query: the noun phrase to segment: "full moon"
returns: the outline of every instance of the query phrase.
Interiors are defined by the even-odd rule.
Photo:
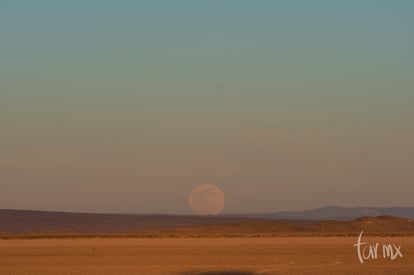
[[[216,215],[220,213],[223,209],[225,204],[225,198],[224,194],[220,189],[220,188],[214,185],[210,184],[202,184],[193,189],[188,198],[188,202],[190,207],[195,214],[200,215]]]

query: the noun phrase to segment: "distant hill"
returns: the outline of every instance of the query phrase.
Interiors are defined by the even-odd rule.
[[[371,216],[373,217],[386,215],[391,216],[412,219],[414,219],[414,207],[391,207],[387,208],[371,207],[359,207],[351,208],[335,206],[329,206],[315,209],[299,211],[284,211],[269,213],[245,214],[242,216],[247,216],[259,218],[274,219],[281,220],[279,219],[298,220],[343,220],[343,221],[356,219],[367,216]]]
[[[134,232],[157,229],[199,225],[216,224],[237,222],[257,220],[257,218],[243,217],[200,216],[181,215],[143,214],[96,214],[82,213],[60,212],[37,211],[19,210],[10,210],[0,209],[0,233],[11,233],[15,234],[36,233],[56,232],[79,233],[111,233]]]
[[[17,210],[0,210],[0,238],[10,236],[37,235],[79,235],[83,234],[94,235],[121,235],[132,234],[136,236],[170,236],[231,235],[242,236],[246,235],[302,234],[306,235],[313,234],[336,233],[355,234],[363,230],[367,232],[383,234],[414,234],[414,223],[412,219],[395,217],[387,215],[377,216],[380,212],[374,208],[353,208],[327,207],[321,209],[293,212],[282,212],[267,214],[228,216],[229,215],[210,216],[172,215],[150,214],[100,214],[57,212]],[[345,220],[362,213],[366,216],[350,220]],[[407,209],[397,213],[410,213]],[[386,209],[380,211],[392,211]]]
[[[177,236],[287,236],[326,236],[349,235],[357,235],[363,230],[365,234],[372,235],[414,235],[414,221],[408,219],[389,216],[380,216],[376,217],[364,217],[350,221],[314,221],[305,223],[292,221],[278,221],[274,220],[268,221],[255,221],[226,224],[207,225],[177,228],[169,230],[161,230],[155,231],[160,235],[167,234]]]

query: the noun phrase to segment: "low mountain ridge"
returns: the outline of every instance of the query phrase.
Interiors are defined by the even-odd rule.
[[[414,235],[414,221],[408,219],[389,216],[379,216],[377,217],[364,217],[350,221],[338,221],[330,220],[305,222],[289,221],[278,221],[274,220],[268,221],[241,222],[237,223],[208,225],[178,228],[170,230],[158,230],[157,232],[162,235],[162,233],[178,236],[275,236],[298,235],[302,236],[315,235],[322,235],[327,236],[334,235],[357,235],[363,230],[365,234],[378,235]]]
[[[288,219],[311,220],[352,220],[367,216],[391,216],[412,219],[414,219],[414,207],[351,207],[329,206],[315,209],[296,211],[283,211],[267,213],[260,213],[248,215],[249,214],[243,215],[254,217],[272,219]]]
[[[0,237],[4,236],[40,234],[45,236],[51,233],[59,236],[88,234],[89,235],[99,235],[124,236],[128,234],[135,236],[219,236],[245,236],[258,235],[262,236],[285,235],[352,234],[356,234],[362,231],[375,234],[397,234],[414,235],[414,221],[411,219],[395,217],[387,215],[377,216],[367,216],[348,221],[334,220],[299,220],[287,219],[281,220],[247,217],[171,215],[151,214],[97,214],[37,211],[11,210],[0,210]]]
[[[243,217],[200,216],[182,215],[150,214],[102,214],[84,213],[62,212],[44,211],[0,209],[0,232],[17,234],[34,233],[59,232],[76,233],[111,233],[134,232],[164,228],[172,228],[176,227],[226,223],[258,220],[257,218]]]

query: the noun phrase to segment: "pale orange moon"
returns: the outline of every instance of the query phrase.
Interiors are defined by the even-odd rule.
[[[188,203],[193,212],[198,215],[215,215],[219,214],[223,210],[225,203],[225,198],[224,194],[219,187],[211,184],[202,184],[193,189],[188,198]]]

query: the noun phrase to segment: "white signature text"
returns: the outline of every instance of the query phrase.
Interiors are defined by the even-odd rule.
[[[384,244],[380,245],[377,241],[375,244],[371,244],[368,242],[362,242],[363,231],[359,234],[358,242],[353,245],[357,248],[357,252],[358,258],[361,263],[370,259],[375,260],[379,258],[388,258],[394,260],[400,257],[404,257],[401,251],[401,245],[389,244]]]

